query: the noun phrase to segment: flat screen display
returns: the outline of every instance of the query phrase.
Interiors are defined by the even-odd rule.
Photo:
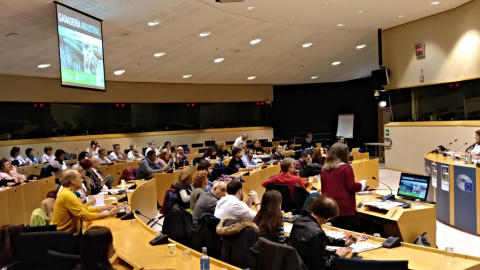
[[[96,90],[105,90],[104,55],[103,45],[102,24],[101,20],[77,10],[57,2],[56,3],[57,30],[58,34],[59,51],[61,75],[61,82],[62,86],[73,87]]]
[[[397,196],[401,197],[405,199],[414,200],[419,199],[422,201],[426,200],[430,182],[430,176],[416,175],[414,174],[402,173],[400,177],[399,187]]]

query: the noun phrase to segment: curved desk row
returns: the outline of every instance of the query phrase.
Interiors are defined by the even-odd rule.
[[[480,187],[476,180],[480,178],[480,168],[476,168],[474,164],[465,164],[463,160],[457,160],[428,152],[424,157],[424,162],[425,174],[432,177],[432,183],[435,201],[436,201],[436,216],[438,220],[444,223],[455,227],[461,230],[476,234],[480,234]]]

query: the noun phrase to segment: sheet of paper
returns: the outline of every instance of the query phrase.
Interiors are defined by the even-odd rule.
[[[293,224],[289,225],[284,225],[284,232],[287,233],[291,233],[292,227],[293,229]]]
[[[375,245],[368,242],[358,242],[354,244],[353,243],[350,247],[352,248],[352,253],[359,253],[375,249],[380,248],[383,246],[381,245]],[[333,252],[342,247],[336,246],[328,246],[327,245],[326,250]]]
[[[91,195],[90,197],[96,200],[95,202],[92,206],[96,207],[97,206],[105,206],[104,199],[104,195],[102,194],[99,194],[95,195]]]
[[[402,204],[401,202],[390,201],[386,201],[382,202],[383,201],[379,201],[375,202],[370,202],[364,203],[364,205],[368,205],[373,206],[380,209],[387,209],[399,206],[403,205]]]

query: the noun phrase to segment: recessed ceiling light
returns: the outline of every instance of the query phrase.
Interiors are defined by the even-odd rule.
[[[405,17],[403,16],[405,15],[399,15],[396,17],[401,18]]]
[[[437,1],[434,1],[430,2],[430,5],[437,5],[441,2]]]
[[[315,79],[319,78],[319,76],[311,76],[311,79]]]
[[[114,71],[115,76],[116,75],[120,75],[126,72],[124,71],[126,70],[116,70],[118,71]]]
[[[298,18],[294,17],[291,17],[291,20],[296,20]]]
[[[158,52],[160,53],[156,53],[155,52],[154,57],[160,57],[166,54],[164,53],[166,52]]]
[[[38,65],[38,68],[45,68],[50,67],[50,64],[42,64]]]
[[[205,37],[210,35],[212,33],[210,32],[203,32],[198,35],[201,37]]]
[[[346,25],[341,23],[336,25],[338,27],[344,27]]]
[[[190,74],[186,74],[188,75],[183,75],[183,78],[189,78],[193,76]]]
[[[327,1],[322,4],[326,5],[331,5],[332,3]]]
[[[341,61],[336,61],[332,63],[332,65],[336,65],[334,66],[341,64]]]
[[[157,20],[155,20],[148,23],[149,26],[154,26],[159,24],[161,22]]]
[[[252,80],[256,78],[256,76],[250,76],[246,79],[251,80]]]
[[[313,45],[313,43],[306,43],[302,45],[303,48],[307,48]]]
[[[219,63],[225,60],[223,59],[225,58],[218,58],[214,60],[215,63]]]
[[[366,44],[362,44],[355,47],[358,49],[362,49],[366,47]]]
[[[360,10],[356,13],[362,14],[366,11]]]
[[[262,39],[255,39],[249,42],[251,43],[249,44],[253,45],[257,44],[262,41],[260,40]]]
[[[253,10],[255,8],[253,6],[249,6],[248,8],[247,6],[247,10]]]

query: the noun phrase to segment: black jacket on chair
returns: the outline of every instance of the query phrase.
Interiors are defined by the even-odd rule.
[[[250,248],[256,259],[255,270],[289,270],[293,269],[300,270],[307,270],[306,266],[303,262],[301,258],[293,247],[288,246],[270,241],[263,237],[260,237],[256,243]]]
[[[343,239],[336,239],[327,237],[325,233],[314,218],[310,215],[308,215],[297,219],[294,223],[288,241],[288,245],[294,247],[306,265],[311,270],[315,270],[332,269],[338,256],[339,255],[332,255],[326,258],[326,245],[340,246],[344,246],[345,242]]]
[[[163,224],[162,233],[168,235],[168,237],[184,245],[189,246],[191,245],[192,235],[192,215],[181,206],[179,204],[175,204],[166,216]]]
[[[199,218],[197,222],[197,226],[193,233],[192,244],[191,248],[195,249],[196,251],[201,252],[203,247],[207,247],[208,256],[219,259],[218,250],[220,238],[216,232],[216,228],[221,220],[217,218],[210,213],[205,213]]]

